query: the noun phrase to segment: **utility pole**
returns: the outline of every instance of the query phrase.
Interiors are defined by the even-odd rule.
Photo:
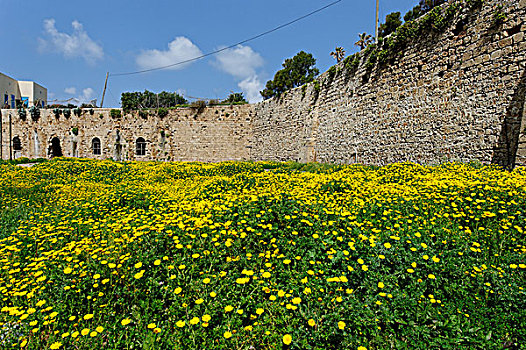
[[[9,159],[11,162],[12,158],[12,123],[11,114],[8,115],[9,129]]]
[[[379,0],[376,0],[376,12],[375,29],[375,43],[379,42],[378,41],[378,33],[379,15]]]
[[[107,72],[105,80],[105,82],[102,96],[100,108],[104,107],[103,106],[104,98],[105,96],[105,92],[107,87],[107,83],[109,75],[109,72]]]

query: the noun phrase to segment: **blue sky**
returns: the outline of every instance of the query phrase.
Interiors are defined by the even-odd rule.
[[[85,101],[97,98],[100,103],[106,72],[117,73],[141,70],[172,63],[228,46],[292,20],[327,4],[332,1],[292,0],[241,1],[237,0],[209,1],[202,0],[184,1],[162,1],[112,0],[72,1],[0,0],[0,10],[3,14],[0,23],[1,52],[0,57],[0,71],[18,80],[33,80],[48,88],[48,99],[66,100],[73,97]],[[121,91],[177,91],[185,95],[203,98],[226,98],[230,92],[242,92],[253,101],[259,100],[258,92],[281,66],[282,62],[302,50],[313,54],[322,73],[335,63],[330,53],[337,46],[343,46],[348,55],[358,50],[354,45],[360,32],[374,33],[375,0],[344,0],[327,10],[244,45],[198,61],[171,69],[136,75],[110,77],[104,105],[108,107],[119,107]],[[416,4],[418,0],[380,0],[380,18],[393,11],[401,11],[402,15]]]

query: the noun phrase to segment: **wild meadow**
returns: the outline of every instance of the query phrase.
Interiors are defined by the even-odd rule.
[[[255,163],[229,162],[216,164],[127,162],[58,159],[28,168],[0,164],[0,348],[49,349],[514,349],[526,345],[526,169],[505,172],[494,166],[447,164],[436,166],[397,164],[379,168],[364,166],[300,166],[289,163]]]

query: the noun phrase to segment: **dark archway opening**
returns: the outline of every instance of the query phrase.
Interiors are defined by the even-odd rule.
[[[101,155],[101,143],[100,139],[96,137],[92,141],[92,151],[94,155]]]
[[[136,155],[139,156],[145,156],[146,154],[146,142],[144,138],[140,137],[136,140]]]
[[[63,156],[62,150],[60,144],[60,139],[59,141],[58,137],[54,137],[51,141],[51,145],[49,151],[50,156],[51,158],[55,157],[59,157]]]
[[[13,150],[16,151],[21,151],[22,149],[22,147],[20,139],[18,136],[15,136],[13,139]]]

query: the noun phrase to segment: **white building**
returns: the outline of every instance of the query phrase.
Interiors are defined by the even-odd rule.
[[[47,104],[47,89],[44,87],[32,81],[18,81],[4,74],[0,73],[0,99],[1,108],[16,108],[18,104],[22,103],[26,107],[37,106],[42,107]]]

